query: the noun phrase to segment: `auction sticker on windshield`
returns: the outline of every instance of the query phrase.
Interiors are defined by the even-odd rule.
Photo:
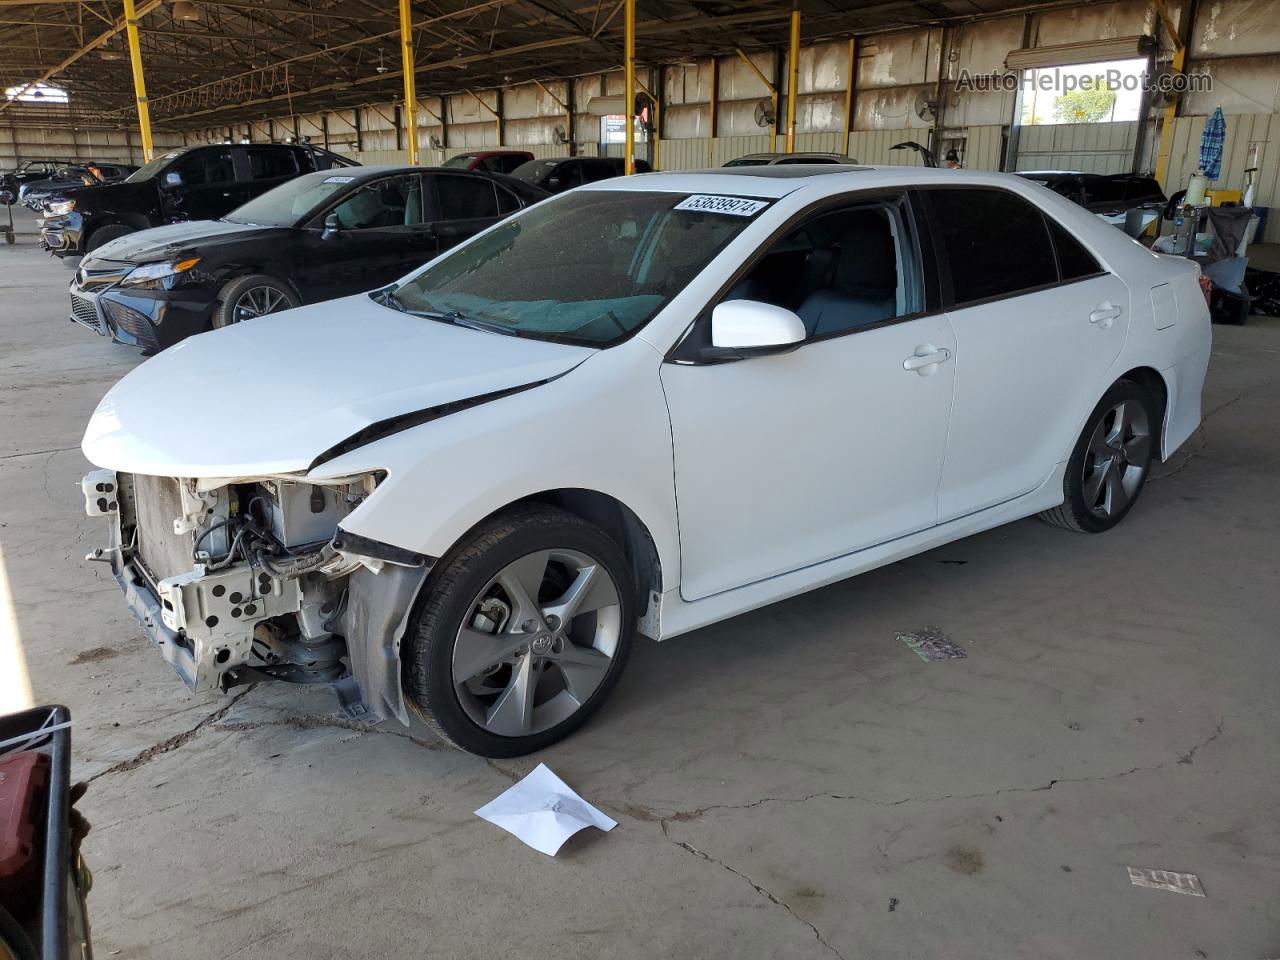
[[[752,216],[768,205],[768,201],[746,199],[738,197],[709,195],[691,195],[680,202],[672,209],[726,214],[730,215],[748,217]]]
[[[323,183],[336,183],[341,184],[353,182],[356,178],[353,176],[331,176],[324,179]]]

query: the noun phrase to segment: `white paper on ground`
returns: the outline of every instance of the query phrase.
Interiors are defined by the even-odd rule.
[[[554,856],[567,839],[584,828],[592,825],[606,833],[617,825],[615,821],[585,801],[541,762],[531,773],[489,803],[476,810],[475,814],[509,832],[528,845],[549,856]]]
[[[1206,897],[1197,875],[1149,868],[1136,868],[1129,865],[1128,872],[1130,880],[1133,885],[1199,897]]]

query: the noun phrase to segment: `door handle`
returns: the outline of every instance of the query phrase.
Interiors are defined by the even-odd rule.
[[[1089,314],[1089,319],[1090,323],[1099,325],[1104,329],[1109,327],[1113,321],[1119,317],[1122,313],[1121,307],[1105,301]]]
[[[935,367],[939,364],[948,360],[952,354],[947,348],[935,348],[926,345],[917,348],[914,354],[903,361],[903,370],[925,374],[932,372],[929,368]]]

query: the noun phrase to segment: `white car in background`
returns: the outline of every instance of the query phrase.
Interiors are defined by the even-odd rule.
[[[82,449],[98,469],[83,481],[89,512],[110,518],[111,544],[95,556],[110,563],[145,631],[194,689],[224,688],[262,678],[334,682],[353,715],[407,721],[410,706],[461,748],[490,756],[524,755],[566,736],[595,711],[618,680],[636,632],[662,640],[1034,513],[1073,531],[1105,532],[1132,509],[1154,460],[1168,457],[1197,428],[1211,330],[1194,263],[1153,254],[1074,204],[1021,177],[961,171],[824,165],[632,176],[585,187],[532,206],[382,290],[276,314],[192,338],[144,363],[109,391],[89,423]]]

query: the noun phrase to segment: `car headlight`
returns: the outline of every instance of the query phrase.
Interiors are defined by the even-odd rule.
[[[134,268],[120,283],[124,286],[132,286],[155,282],[190,270],[200,262],[200,258],[196,257],[177,261],[166,261],[144,264]]]
[[[49,214],[56,216],[62,216],[71,213],[76,207],[76,200],[66,200],[47,204],[46,208]]]

